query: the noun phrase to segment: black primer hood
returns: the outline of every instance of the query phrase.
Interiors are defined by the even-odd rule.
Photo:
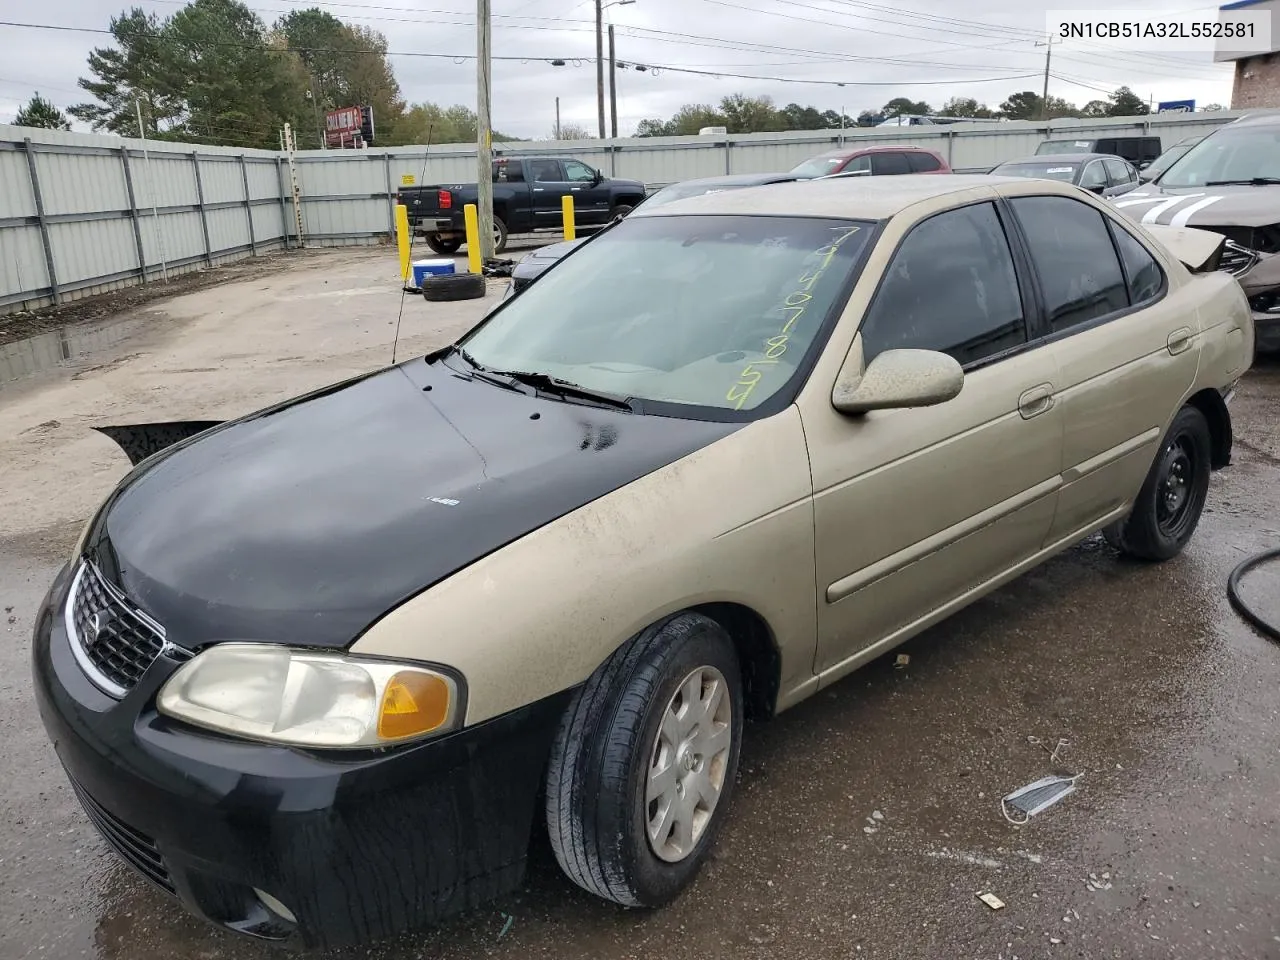
[[[328,647],[346,647],[375,619],[417,593],[512,540],[728,434],[741,424],[647,416],[529,396],[456,374],[443,364],[417,359],[216,427],[164,450],[132,471],[100,510],[86,543],[86,554],[139,605],[166,627],[170,640],[190,650],[220,640],[248,640]]]

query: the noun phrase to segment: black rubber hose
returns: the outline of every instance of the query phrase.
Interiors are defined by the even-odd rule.
[[[1239,586],[1243,577],[1256,567],[1271,560],[1280,559],[1280,548],[1275,548],[1247,558],[1235,567],[1228,579],[1227,592],[1229,601],[1238,614],[1262,634],[1276,642],[1280,642],[1280,628],[1266,620],[1248,605],[1239,595]]]

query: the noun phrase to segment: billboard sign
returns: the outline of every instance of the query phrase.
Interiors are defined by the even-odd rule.
[[[368,106],[350,106],[327,111],[325,115],[325,129],[326,147],[333,149],[357,148],[372,145],[374,133],[372,108]]]
[[[1157,108],[1157,113],[1192,113],[1195,109],[1195,99],[1187,100],[1167,101],[1158,103]]]

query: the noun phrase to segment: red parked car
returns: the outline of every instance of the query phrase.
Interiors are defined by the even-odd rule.
[[[856,175],[947,174],[952,172],[946,160],[934,151],[911,145],[894,144],[874,146],[846,146],[811,158],[788,171],[798,179],[811,179],[835,174]]]

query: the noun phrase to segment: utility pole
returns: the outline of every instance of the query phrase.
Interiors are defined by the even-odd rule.
[[[491,13],[490,0],[477,0],[477,129],[478,237],[482,263],[494,256],[493,198],[492,191],[491,88]]]
[[[558,142],[561,138],[560,107],[560,99],[557,95],[555,99],[555,138]]]
[[[1051,54],[1054,43],[1054,38],[1051,33],[1046,42],[1037,42],[1036,47],[1042,46],[1046,47],[1046,59],[1044,72],[1041,111],[1041,119],[1048,120],[1048,91],[1050,72]]]
[[[597,99],[598,103],[598,124],[599,138],[604,139],[606,134],[605,121],[604,86],[603,19],[603,0],[595,0],[596,30]]]
[[[609,73],[611,136],[615,140],[618,136],[616,86],[616,65],[614,31],[614,27],[611,22],[608,27]]]

